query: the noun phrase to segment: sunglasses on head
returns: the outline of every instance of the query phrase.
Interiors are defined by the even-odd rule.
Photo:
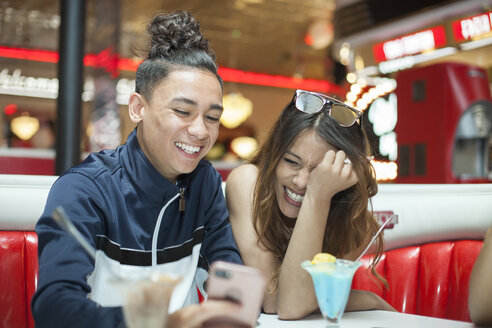
[[[362,116],[362,112],[352,107],[345,104],[334,98],[322,94],[308,91],[297,89],[293,100],[296,108],[304,113],[313,114],[318,112],[325,108],[328,108],[328,115],[334,119],[338,124],[344,127],[350,127]]]

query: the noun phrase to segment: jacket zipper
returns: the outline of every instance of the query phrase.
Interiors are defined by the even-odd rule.
[[[179,206],[179,210],[180,212],[184,212],[185,210],[185,201],[184,196],[185,188],[181,186],[180,191]]]

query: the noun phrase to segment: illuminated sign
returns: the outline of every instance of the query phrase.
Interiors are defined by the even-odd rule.
[[[373,48],[373,54],[376,62],[380,62],[422,53],[436,49],[446,45],[446,38],[444,26],[437,26],[432,28],[424,30],[397,38],[376,44]]]
[[[492,36],[492,11],[486,13],[478,15],[465,18],[460,20],[454,21],[452,25],[453,31],[454,39],[458,42],[481,38],[485,36]]]
[[[368,119],[372,124],[373,132],[379,141],[379,154],[387,157],[391,162],[372,160],[371,162],[376,173],[376,177],[377,181],[383,181],[394,180],[397,176],[397,164],[394,162],[397,157],[397,148],[396,134],[394,130],[397,120],[397,101],[395,93],[390,93],[386,100],[383,96],[378,98],[372,102],[368,109]]]
[[[396,160],[397,156],[397,148],[396,135],[394,131],[397,120],[397,99],[395,94],[391,93],[386,100],[382,97],[376,99],[371,105],[368,110],[368,120],[372,123],[374,134],[379,137],[379,153],[384,156],[386,156],[392,161]]]
[[[386,222],[389,221],[385,226],[383,229],[391,229],[397,224],[399,220],[399,216],[392,211],[393,210],[389,210],[387,211],[374,211],[373,214],[374,218],[377,220],[380,225],[380,226]]]
[[[0,72],[0,94],[22,96],[39,98],[56,99],[58,95],[58,78],[50,78],[27,76],[23,75],[21,69],[17,68],[10,73],[8,68],[3,68]],[[123,78],[117,80],[116,89],[116,102],[121,105],[127,105],[128,103],[129,95],[135,90],[135,80],[131,80]],[[92,101],[94,97],[94,82],[92,78],[87,78],[84,84],[82,96],[82,101]]]
[[[409,68],[421,63],[447,56],[451,55],[457,52],[457,48],[449,46],[432,51],[425,52],[420,54],[399,58],[382,62],[378,64],[378,69],[382,74],[386,74]]]
[[[4,94],[26,96],[45,98],[56,98],[58,91],[58,78],[46,78],[27,76],[22,75],[21,69],[14,69],[11,75],[6,67],[5,68],[0,71],[0,94]]]

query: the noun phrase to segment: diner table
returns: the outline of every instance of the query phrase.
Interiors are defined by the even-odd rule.
[[[344,313],[339,326],[341,328],[428,328],[466,328],[475,327],[472,323],[468,322],[451,320],[425,316],[408,314],[397,312],[375,310],[373,311],[357,311]],[[279,320],[277,315],[265,314],[261,314],[258,323],[257,328],[323,328],[327,327],[327,323],[321,314],[312,314],[300,320]]]

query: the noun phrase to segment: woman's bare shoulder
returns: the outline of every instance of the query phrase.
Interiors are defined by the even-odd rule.
[[[249,164],[244,164],[234,169],[229,175],[226,181],[225,188],[226,198],[230,206],[245,206],[252,201],[254,185],[255,185],[257,174],[257,169],[255,165]]]
[[[233,231],[236,224],[245,224],[249,225],[251,220],[251,215],[250,215],[252,203],[254,185],[256,180],[257,172],[256,166],[249,164],[244,164],[234,169],[229,175],[226,181],[225,191],[227,206],[229,211],[231,224],[233,225]]]
[[[226,181],[226,187],[230,186],[233,188],[238,187],[251,186],[256,181],[257,173],[258,175],[258,170],[256,166],[252,164],[244,164],[239,166],[232,170],[228,177]]]

